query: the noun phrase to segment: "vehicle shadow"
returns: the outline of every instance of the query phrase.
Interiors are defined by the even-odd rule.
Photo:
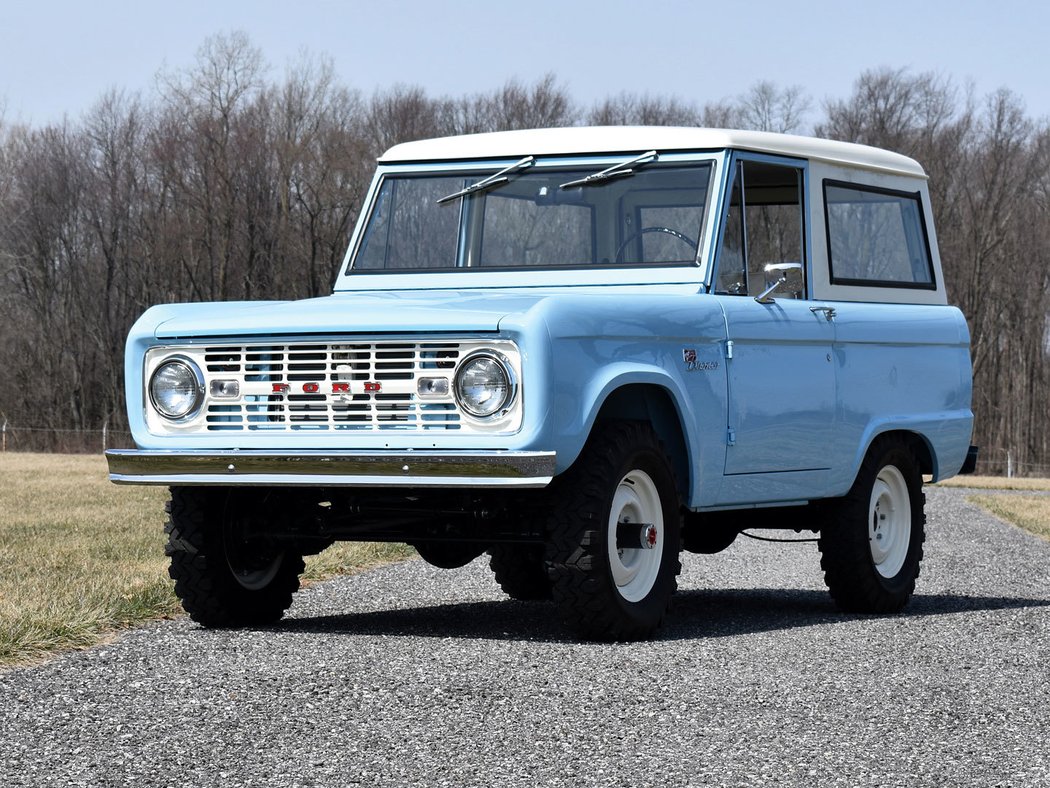
[[[556,610],[550,603],[504,600],[439,605],[368,612],[284,619],[272,628],[285,632],[336,633],[367,635],[559,642],[578,642],[561,626]],[[654,640],[680,640],[728,637],[811,626],[867,620],[878,621],[887,617],[846,614],[838,611],[826,592],[807,590],[759,589],[684,590],[676,595],[673,613]],[[1050,599],[969,596],[953,594],[917,594],[903,613],[891,617],[909,618],[974,612],[1050,607]]]

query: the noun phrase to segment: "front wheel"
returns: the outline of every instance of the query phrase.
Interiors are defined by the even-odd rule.
[[[569,626],[585,636],[605,640],[634,640],[650,636],[661,624],[678,584],[681,516],[673,471],[656,434],[646,422],[614,422],[600,425],[575,465],[555,487],[551,526],[550,572],[553,596]]]
[[[903,438],[887,437],[874,442],[850,491],[832,510],[830,521],[822,527],[819,542],[826,585],[838,606],[848,612],[891,613],[901,611],[913,594],[923,554],[925,516],[921,472],[909,444]]]
[[[257,502],[233,491],[213,488],[173,487],[166,509],[168,513],[166,554],[170,557],[169,575],[175,582],[175,591],[183,607],[193,620],[207,627],[231,627],[270,624],[279,620],[291,604],[293,594],[299,587],[299,576],[304,569],[303,555],[257,535],[259,523],[266,515]]]

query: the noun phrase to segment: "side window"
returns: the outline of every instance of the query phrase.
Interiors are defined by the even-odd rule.
[[[743,218],[742,184],[743,178],[743,163],[739,163],[733,183],[722,246],[719,255],[715,292],[720,293],[746,296],[748,287],[748,277],[745,252],[746,245]]]
[[[849,184],[824,181],[824,190],[831,284],[922,288],[932,290],[935,286],[925,226],[918,192],[912,194]]]
[[[719,253],[715,291],[719,293],[756,296],[785,275],[788,280],[773,294],[779,298],[805,298],[804,272],[788,266],[792,264],[804,264],[804,229],[802,207],[802,169],[756,161],[738,161],[734,180],[722,248]]]

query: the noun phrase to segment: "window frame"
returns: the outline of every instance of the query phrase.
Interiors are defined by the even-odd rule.
[[[823,178],[822,183],[822,194],[829,280],[831,286],[851,286],[856,287],[935,291],[939,288],[936,273],[921,190],[912,192],[829,178]],[[917,208],[921,240],[926,257],[926,264],[930,281],[926,283],[911,281],[864,279],[836,277],[834,266],[828,196],[827,191],[829,186],[865,193],[878,194],[913,201]]]
[[[472,255],[480,253],[476,235],[483,220],[485,199],[488,195],[484,192],[468,195],[460,200],[460,212],[455,268],[419,268],[367,269],[357,268],[355,264],[362,249],[383,189],[389,181],[450,175],[481,178],[500,168],[502,160],[480,162],[437,162],[422,169],[394,167],[377,171],[373,185],[366,197],[367,208],[360,218],[360,229],[355,232],[345,258],[342,277],[429,275],[449,276],[471,271],[483,271],[497,273],[580,271],[623,271],[633,269],[702,269],[700,250],[694,259],[686,262],[599,263],[533,266],[502,266],[480,265],[473,262]],[[709,151],[683,152],[674,151],[660,156],[660,161],[645,169],[674,168],[707,169],[706,176],[700,180],[705,191],[705,200],[700,206],[700,233],[701,247],[708,221],[708,214],[714,211],[717,196],[714,192],[719,162]],[[601,168],[619,162],[624,154],[603,153],[592,161],[590,157],[566,159],[559,156],[544,157],[535,164],[536,171],[567,172],[579,169]]]
[[[713,239],[710,273],[707,289],[713,294],[737,297],[747,294],[730,294],[717,292],[716,287],[731,203],[732,191],[740,164],[748,162],[768,164],[798,170],[801,174],[799,185],[800,235],[804,290],[802,300],[810,301],[815,299],[812,262],[813,249],[809,211],[810,197],[810,175],[809,160],[747,151],[731,150],[724,171],[719,197],[723,201],[719,211],[719,223]],[[745,268],[748,262],[747,241],[747,223],[745,214],[742,218],[743,243]],[[742,176],[741,192],[742,210],[746,214],[746,179]]]

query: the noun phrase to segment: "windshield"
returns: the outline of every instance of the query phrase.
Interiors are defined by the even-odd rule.
[[[351,268],[358,271],[452,270],[466,268],[499,268],[692,264],[696,262],[712,167],[710,162],[682,164],[655,163],[588,182],[584,189],[571,185],[595,174],[602,167],[519,167],[512,176],[486,181],[499,168],[420,175],[385,175]]]

